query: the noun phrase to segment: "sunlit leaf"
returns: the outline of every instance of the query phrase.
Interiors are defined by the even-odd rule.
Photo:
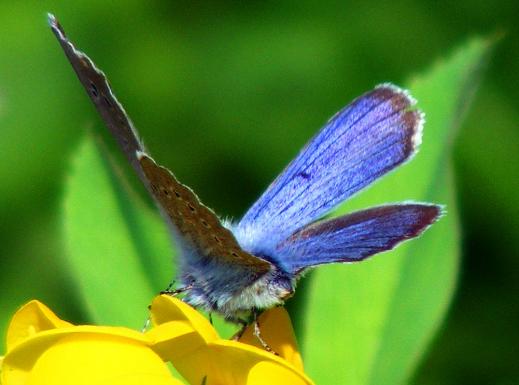
[[[110,325],[142,326],[147,316],[147,307],[153,297],[170,282],[173,276],[173,267],[169,237],[158,215],[141,201],[128,187],[91,136],[87,136],[75,154],[66,187],[64,210],[64,235],[70,269],[77,284],[88,311],[93,321]]]

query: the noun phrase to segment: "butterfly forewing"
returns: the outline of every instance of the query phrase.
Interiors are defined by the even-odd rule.
[[[49,15],[49,22],[53,31],[78,77],[105,123],[132,165],[157,202],[162,211],[171,223],[184,252],[183,257],[192,265],[211,263],[216,264],[233,264],[235,268],[234,275],[244,275],[242,270],[246,267],[248,276],[260,276],[269,270],[271,265],[267,262],[243,251],[230,231],[224,227],[214,213],[202,204],[190,189],[176,180],[172,173],[165,168],[158,165],[146,154],[144,148],[130,119],[122,106],[117,100],[104,73],[96,67],[92,60],[84,53],[76,49],[66,36],[64,31],[53,15]]]
[[[422,112],[410,109],[415,102],[406,92],[391,85],[383,85],[360,97],[334,116],[322,130],[317,134],[288,166],[244,216],[236,228],[236,233],[239,240],[254,240],[247,245],[247,250],[268,252],[273,250],[261,250],[264,245],[270,246],[284,239],[301,227],[319,218],[340,203],[411,157],[414,153],[420,141],[422,121]]]
[[[245,266],[251,270],[255,270],[258,276],[270,270],[270,263],[243,251],[238,244],[232,232],[223,226],[215,214],[208,208],[202,204],[192,190],[180,183],[170,171],[156,164],[153,159],[141,153],[138,157],[143,170],[152,192],[165,214],[169,217],[178,233],[181,242],[189,242],[188,247],[198,251],[197,255],[202,259],[207,258],[212,260],[235,265],[236,269]]]
[[[73,68],[99,113],[130,163],[141,178],[142,179],[142,171],[136,157],[136,151],[144,151],[144,147],[138,137],[135,129],[132,123],[121,104],[117,100],[104,73],[98,69],[88,56],[75,48],[73,44],[70,42],[61,26],[57,21],[54,16],[49,15],[49,22],[52,29]]]

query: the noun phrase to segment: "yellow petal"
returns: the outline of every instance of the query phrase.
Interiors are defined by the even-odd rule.
[[[219,340],[209,344],[206,348],[196,350],[193,354],[178,358],[173,364],[182,376],[191,384],[201,384],[204,379],[207,385],[223,384],[228,385],[262,384],[277,385],[308,385],[313,383],[304,373],[283,359],[256,347],[233,341]]]
[[[15,345],[19,343],[41,331],[71,326],[73,325],[58,318],[50,309],[40,302],[36,300],[33,300],[21,307],[12,318],[7,331],[6,343],[7,351],[11,350]]]
[[[216,331],[207,319],[191,306],[178,299],[178,298],[167,295],[161,295],[154,298],[151,307],[151,319],[154,325],[157,326],[167,322],[176,321],[182,321],[189,324],[203,336],[204,340],[211,341],[219,337]]]
[[[290,318],[284,307],[276,307],[263,312],[258,319],[259,327],[262,339],[277,353],[283,358],[303,372],[303,365],[301,356],[298,350],[297,343]],[[254,329],[253,325],[249,325],[240,340],[240,342],[255,346],[262,349],[263,348],[258,339],[253,333]]]
[[[153,348],[165,361],[176,362],[180,357],[191,354],[195,351],[218,339],[218,334],[209,322],[199,313],[189,305],[174,297],[165,295],[161,295],[154,299],[151,306],[151,317],[154,327],[145,334],[153,343]]]
[[[151,343],[143,334],[133,330],[121,327],[109,327],[82,325],[43,331],[15,345],[13,349],[9,350],[4,358],[4,366],[7,365],[26,369],[30,369],[44,352],[63,338],[69,336],[77,336],[93,334],[101,337],[106,336],[116,337],[123,341],[136,342],[148,348]]]
[[[27,384],[33,385],[66,384],[111,384],[115,385],[142,384],[182,384],[178,381],[173,379],[168,369],[159,356],[150,349],[136,342],[123,341],[117,336],[89,334],[76,334],[62,338],[48,349],[40,356],[27,378]]]
[[[153,348],[163,359],[172,362],[175,367],[190,384],[223,385],[266,384],[295,384],[312,384],[311,380],[302,372],[302,365],[289,317],[283,308],[273,309],[264,313],[259,319],[261,332],[271,345],[282,357],[277,356],[266,351],[256,343],[257,339],[252,334],[251,330],[247,331],[242,339],[250,344],[220,339],[209,322],[200,314],[190,306],[171,296],[160,296],[153,301],[151,309],[153,322],[156,326],[146,334],[153,342]]]
[[[3,359],[0,383],[5,385],[76,384],[140,384],[145,383],[177,385],[182,383],[173,378],[160,356],[150,348],[151,342],[146,335],[130,329],[119,327],[76,326],[61,320],[45,306],[37,301],[32,301],[24,306],[14,315],[8,330],[9,346],[8,352]]]
[[[209,321],[202,315],[192,307],[178,299],[169,295],[161,295],[154,298],[151,304],[151,320],[155,328],[153,330],[161,327],[166,324],[171,324],[171,322],[183,323],[196,331],[205,342],[213,341],[219,338],[218,334]]]

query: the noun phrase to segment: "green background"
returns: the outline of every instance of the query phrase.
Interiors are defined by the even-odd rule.
[[[519,240],[516,235],[519,224],[519,120],[516,108],[519,97],[519,33],[516,19],[519,5],[481,2],[393,2],[389,5],[366,2],[181,2],[93,1],[59,2],[1,2],[0,7],[0,155],[0,238],[0,326],[3,330],[13,310],[32,297],[42,300],[64,318],[81,323],[89,320],[88,306],[79,306],[78,284],[69,270],[67,238],[63,231],[64,197],[73,159],[86,133],[107,138],[98,118],[48,28],[44,14],[50,10],[60,19],[71,38],[104,70],[155,158],[172,168],[180,180],[191,186],[205,203],[223,216],[239,217],[322,123],[351,99],[385,80],[407,85],[410,78],[443,61],[472,38],[505,32],[494,48],[479,79],[480,86],[454,144],[454,176],[457,186],[457,204],[460,210],[462,258],[457,291],[446,320],[411,382],[418,384],[510,384],[519,382],[518,351]],[[120,271],[103,280],[108,288],[125,280],[123,265]],[[81,228],[86,234],[97,226],[95,219]],[[100,197],[84,194],[85,204]],[[143,192],[133,178],[128,178],[139,193]]]

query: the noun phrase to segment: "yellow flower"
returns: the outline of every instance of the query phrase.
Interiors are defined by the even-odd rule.
[[[127,328],[94,326],[76,326],[61,320],[44,305],[37,301],[31,301],[22,307],[12,318],[7,334],[7,353],[3,360],[1,378],[3,385],[113,384],[144,384],[177,385],[182,383],[173,378],[163,360],[150,347],[151,343],[145,334]]]
[[[2,361],[1,383],[5,385],[118,384],[182,384],[179,380],[173,378],[164,362],[169,360],[189,383],[198,385],[267,384],[313,384],[304,374],[300,357],[297,351],[290,320],[285,310],[279,307],[266,312],[259,319],[263,337],[280,356],[276,356],[259,347],[249,328],[239,342],[223,340],[205,318],[188,305],[177,299],[169,296],[159,296],[153,301],[151,310],[154,327],[144,334],[127,328],[99,326],[76,326],[60,319],[44,305],[37,301],[32,301],[23,306],[12,318],[7,335],[7,353]]]
[[[151,309],[153,322],[155,326],[148,334],[154,336],[153,349],[165,359],[173,363],[174,367],[192,384],[222,385],[259,384],[282,384],[305,385],[314,383],[303,373],[302,362],[297,347],[290,320],[285,308],[275,308],[263,313],[259,319],[262,336],[279,357],[264,350],[258,343],[252,332],[252,327],[248,328],[239,342],[221,339],[207,320],[190,306],[170,296],[159,296],[153,301]]]

